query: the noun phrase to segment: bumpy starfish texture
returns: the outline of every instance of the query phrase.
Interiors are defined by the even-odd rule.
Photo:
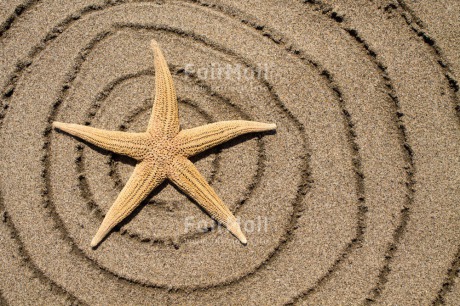
[[[152,39],[151,44],[154,54],[155,82],[155,95],[152,113],[146,132],[140,133],[133,133],[104,130],[82,125],[53,122],[53,127],[84,140],[103,149],[119,154],[131,157],[139,161],[130,178],[105,216],[96,234],[90,243],[92,247],[97,246],[112,229],[132,212],[149,194],[156,187],[167,178],[193,199],[216,220],[223,225],[244,244],[248,242],[235,217],[188,158],[199,153],[245,133],[267,131],[276,129],[276,125],[256,122],[239,120],[219,122],[180,131],[179,125],[178,106],[174,85],[167,63],[156,41]]]

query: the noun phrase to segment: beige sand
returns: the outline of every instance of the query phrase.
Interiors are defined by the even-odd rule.
[[[15,305],[34,304],[257,304],[354,305],[359,304],[412,305],[440,304],[457,305],[460,298],[460,200],[460,148],[458,82],[460,75],[460,5],[454,1],[249,1],[85,1],[3,1],[0,10],[1,85],[0,152],[0,304]],[[144,131],[151,112],[153,83],[153,60],[148,41],[154,37],[161,45],[171,68],[180,101],[180,117],[183,128],[221,120],[244,119],[277,123],[277,134],[239,138],[193,160],[240,221],[249,242],[245,247],[225,230],[219,228],[196,204],[166,183],[95,250],[89,244],[104,215],[133,170],[134,163],[50,130],[52,120],[130,131]]]

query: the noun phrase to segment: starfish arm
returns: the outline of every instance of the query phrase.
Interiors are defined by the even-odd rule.
[[[114,227],[131,213],[148,195],[148,194],[164,180],[166,176],[162,167],[153,161],[149,160],[145,160],[138,164],[135,168],[133,173],[113,204],[108,211],[91,243],[92,248],[93,247],[97,246],[102,240]]]
[[[147,131],[151,133],[157,133],[165,135],[169,138],[176,136],[179,131],[179,123],[177,99],[173,82],[172,77],[165,59],[162,52],[159,47],[158,43],[154,40],[151,41],[151,46],[154,52],[155,84],[155,96],[153,108]]]
[[[146,144],[147,135],[144,133],[129,133],[125,132],[104,130],[82,125],[64,123],[53,121],[53,127],[84,140],[99,147],[118,154],[129,156],[135,159],[139,160],[143,158],[146,152]]]
[[[238,223],[235,217],[219,197],[194,165],[186,158],[178,155],[171,164],[171,169],[168,175],[168,178],[183,191],[192,198],[216,220],[220,223],[226,226],[229,231],[240,240],[243,244],[247,243],[246,237],[242,232]]]
[[[243,134],[254,132],[268,131],[276,129],[276,125],[251,121],[236,120],[234,121],[223,121],[181,131],[176,137],[180,147],[183,151],[185,156],[192,156],[229,140]]]

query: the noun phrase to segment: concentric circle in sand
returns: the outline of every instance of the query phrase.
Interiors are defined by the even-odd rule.
[[[2,240],[1,299],[9,304],[73,302],[115,304],[180,303],[215,304],[271,303],[340,304],[422,304],[454,301],[459,289],[455,282],[459,265],[458,153],[460,146],[455,55],[448,42],[438,42],[428,33],[415,11],[402,0],[394,3],[345,1],[331,4],[315,1],[278,3],[156,2],[146,1],[70,2],[57,6],[52,0],[9,4],[0,31],[4,56],[2,60],[1,179]],[[159,41],[170,65],[177,88],[182,128],[186,128],[220,120],[243,119],[277,123],[277,134],[242,137],[196,158],[194,162],[242,223],[250,244],[244,247],[171,185],[164,184],[95,251],[88,246],[99,224],[133,169],[133,162],[51,131],[51,122],[57,120],[116,130],[143,131],[149,119],[154,85],[153,57],[147,43],[153,38]],[[254,76],[262,66],[267,72],[261,77],[210,77],[215,67],[238,67]]]

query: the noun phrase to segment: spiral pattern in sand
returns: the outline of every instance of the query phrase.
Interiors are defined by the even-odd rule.
[[[416,10],[425,13],[420,5],[411,6],[402,1],[291,1],[287,2],[155,1],[65,1],[61,6],[46,0],[10,1],[1,17],[0,38],[3,54],[0,79],[2,107],[0,120],[1,154],[0,209],[2,214],[1,235],[0,301],[9,304],[172,304],[374,304],[452,304],[459,298],[458,272],[460,264],[459,151],[459,108],[456,58],[454,53],[429,35]],[[51,131],[51,123],[55,120],[117,130],[143,131],[150,115],[154,83],[153,56],[148,44],[153,37],[161,44],[176,84],[183,129],[221,120],[241,119],[277,123],[277,134],[241,137],[194,159],[195,163],[242,224],[250,245],[242,246],[172,185],[164,184],[95,251],[88,246],[102,219],[132,171],[133,162]],[[231,67],[232,74],[215,75],[218,67]],[[237,70],[248,74],[238,77]]]

